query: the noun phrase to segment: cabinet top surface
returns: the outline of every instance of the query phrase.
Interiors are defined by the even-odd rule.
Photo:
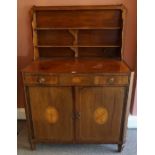
[[[124,63],[126,62],[116,60],[112,60],[94,59],[52,59],[48,60],[42,60],[34,61],[28,66],[22,70],[25,73],[129,73],[130,71],[129,67]]]

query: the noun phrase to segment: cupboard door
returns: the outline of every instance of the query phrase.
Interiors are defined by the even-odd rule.
[[[119,141],[120,140],[121,120],[122,116],[123,106],[125,95],[125,90],[127,90],[123,87],[82,87],[78,89],[78,101],[76,109],[79,113],[79,120],[78,118],[76,124],[77,126],[76,137],[79,142],[91,142],[107,143],[111,142],[115,143]]]
[[[72,118],[73,106],[72,93],[72,89],[69,87],[29,87],[29,92],[30,102],[32,117],[33,124],[34,134],[35,139],[52,141],[61,142],[69,142],[73,140],[73,122]]]

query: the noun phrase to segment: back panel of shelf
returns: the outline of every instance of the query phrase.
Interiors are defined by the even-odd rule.
[[[111,6],[98,6],[60,7],[39,7],[35,6],[32,10],[32,22],[33,36],[34,56],[34,60],[43,58],[66,57],[76,58],[85,57],[102,57],[108,59],[122,59],[123,55],[124,29],[124,24],[125,24],[124,20],[125,8],[121,5],[115,5]]]

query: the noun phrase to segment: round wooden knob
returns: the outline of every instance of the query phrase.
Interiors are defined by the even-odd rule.
[[[44,83],[45,82],[45,78],[41,77],[40,77],[38,81],[40,82],[38,83]]]
[[[111,84],[113,83],[115,79],[113,78],[114,77],[110,78],[108,82]]]

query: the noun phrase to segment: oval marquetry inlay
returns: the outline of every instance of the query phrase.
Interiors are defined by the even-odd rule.
[[[108,118],[108,112],[106,108],[104,108],[100,107],[96,109],[94,113],[94,121],[98,124],[105,124],[107,122]]]
[[[45,112],[45,118],[48,123],[53,124],[57,122],[58,121],[58,117],[59,117],[57,109],[54,107],[48,107]]]

